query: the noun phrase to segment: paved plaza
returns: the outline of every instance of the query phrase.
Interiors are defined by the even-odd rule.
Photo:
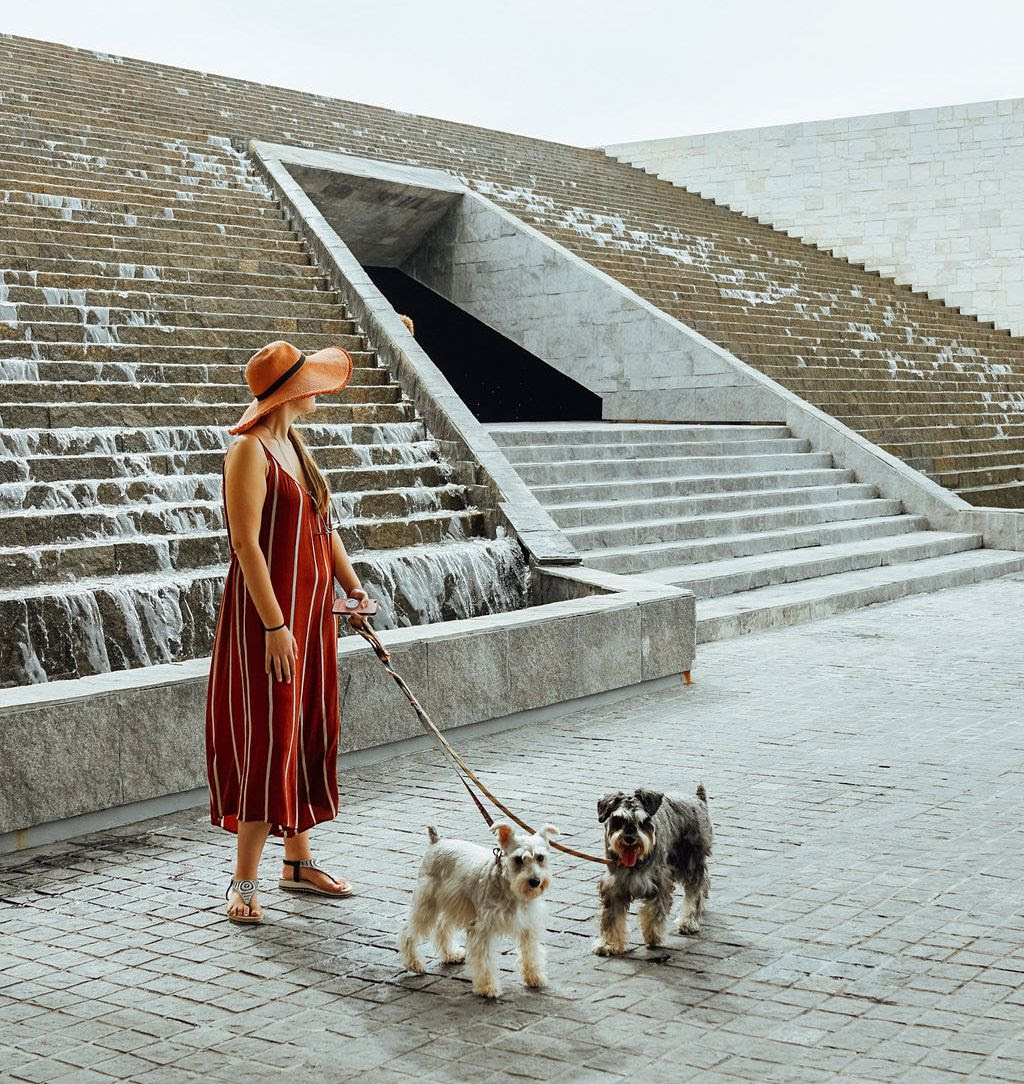
[[[429,963],[424,977],[404,974],[392,943],[432,821],[446,834],[485,840],[485,831],[455,777],[432,750],[345,774],[343,818],[320,832],[320,857],[355,884],[359,896],[344,903],[287,898],[276,889],[278,845],[272,843],[264,864],[266,921],[262,927],[232,927],[220,917],[233,843],[195,810],[0,859],[0,1078],[37,1082],[239,1080],[605,1081],[1018,1081],[1024,1078],[1024,875],[1022,685],[1024,576],[1015,576],[701,648],[693,688],[679,686],[514,731],[459,742],[490,784],[535,822],[554,821],[572,846],[598,848],[595,800],[602,791],[644,784],[687,792],[704,780],[717,833],[708,921],[702,935],[605,961],[590,954],[596,914],[595,868],[558,856],[550,899],[549,990],[526,991],[504,956],[506,996],[493,1004],[472,997],[464,968]]]

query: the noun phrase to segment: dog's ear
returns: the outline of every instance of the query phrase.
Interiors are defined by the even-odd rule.
[[[635,796],[649,817],[656,813],[662,802],[664,797],[663,793],[646,787],[640,787],[635,792]]]
[[[555,826],[546,823],[537,834],[546,841],[549,841],[551,837],[561,834]]]
[[[614,809],[626,795],[620,791],[607,794],[599,798],[597,805],[599,822],[602,823],[606,821]]]
[[[505,821],[500,821],[493,824],[491,830],[496,836],[499,844],[503,849],[507,849],[509,843],[513,840],[515,833],[513,826],[509,823]]]

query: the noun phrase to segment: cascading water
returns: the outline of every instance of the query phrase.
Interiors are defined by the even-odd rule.
[[[222,405],[248,399],[238,371],[251,341],[297,336],[328,342],[348,318],[323,278],[286,274],[253,258],[254,240],[264,234],[287,250],[296,243],[266,187],[227,138],[207,134],[171,139],[138,138],[129,153],[88,123],[79,133],[30,144],[49,155],[55,169],[41,168],[39,192],[5,181],[0,200],[40,235],[0,269],[0,567],[0,685],[18,685],[203,657],[210,651],[228,557],[220,474],[228,443]],[[365,340],[353,350],[363,391],[335,411],[337,422],[321,413],[302,430],[334,493],[332,513],[358,574],[381,605],[377,627],[386,628],[463,618],[524,606],[529,571],[518,543],[494,535],[491,513],[469,504],[469,492],[386,373],[361,381],[374,349]],[[209,407],[210,424],[176,425],[174,405],[187,404],[191,422]],[[83,425],[77,404],[102,421],[104,403],[118,424]],[[74,239],[66,256],[51,242],[54,232]],[[98,195],[113,181],[118,201]]]
[[[13,634],[0,652],[3,685],[59,679],[203,656],[210,651],[228,555],[223,521],[220,464],[231,437],[222,429],[203,427],[126,429],[112,427],[22,430],[0,429],[0,509],[22,533],[22,545],[0,547],[0,560],[9,573],[0,580],[0,613]],[[370,551],[358,548],[363,523],[405,525],[461,507],[462,487],[447,480],[451,469],[437,459],[436,445],[417,422],[374,426],[320,425],[306,427],[306,438],[320,461],[347,457],[349,466],[327,469],[333,487],[332,510],[360,577],[381,604],[376,626],[386,628],[423,624],[518,608],[526,603],[528,569],[519,545],[510,540],[473,537],[456,514],[439,541]],[[431,485],[416,477],[410,485],[373,487],[373,471],[397,468],[437,469],[442,483]],[[54,462],[66,465],[79,460],[85,478],[48,477]],[[346,472],[372,471],[367,489],[353,488]]]

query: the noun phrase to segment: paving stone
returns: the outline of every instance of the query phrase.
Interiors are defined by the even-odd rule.
[[[348,773],[342,781],[345,816],[321,832],[317,853],[356,881],[361,896],[341,906],[282,898],[270,887],[265,926],[242,932],[222,922],[218,886],[230,859],[231,839],[211,832],[198,809],[0,859],[0,883],[33,884],[0,919],[0,1018],[0,1073],[13,1079],[268,1080],[289,1067],[372,1080],[701,1080],[1020,1080],[1022,1064],[1024,926],[1018,917],[1024,850],[1018,811],[1024,744],[1017,721],[1019,646],[1024,629],[1024,577],[1011,577],[704,647],[694,685],[625,700],[523,730],[459,743],[473,765],[526,811],[559,821],[567,842],[589,849],[600,845],[593,798],[605,788],[646,784],[687,791],[704,780],[717,832],[708,920],[702,935],[605,961],[589,955],[596,907],[593,870],[557,859],[549,938],[549,990],[528,992],[519,982],[511,953],[500,956],[506,996],[492,1004],[471,996],[466,967],[440,968],[429,955],[427,976],[404,976],[391,944],[425,843],[421,825],[433,819],[450,835],[484,840],[486,834],[437,755],[421,752]],[[146,926],[149,903],[101,887],[151,876],[176,887],[166,901],[167,937],[155,939]],[[88,888],[81,912],[55,911],[51,891],[59,881],[63,901]]]

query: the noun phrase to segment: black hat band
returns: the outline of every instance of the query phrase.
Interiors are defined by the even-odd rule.
[[[263,401],[275,392],[300,370],[307,360],[305,355],[300,353],[298,360],[285,372],[261,393],[257,394],[255,397],[257,401]]]

